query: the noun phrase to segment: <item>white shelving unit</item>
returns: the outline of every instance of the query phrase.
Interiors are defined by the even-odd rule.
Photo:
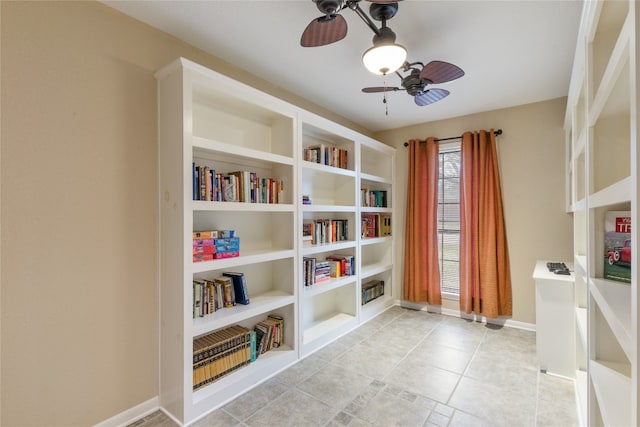
[[[574,216],[574,234],[576,306],[576,390],[581,424],[593,426],[640,425],[638,377],[638,257],[632,257],[631,269],[632,279],[630,284],[603,279],[604,252],[604,220],[606,211],[623,210],[632,212],[632,254],[638,254],[636,226],[638,222],[638,104],[638,52],[640,11],[634,1],[587,1],[584,7],[568,101],[565,125],[567,132],[567,206]]]
[[[180,58],[157,72],[159,107],[159,217],[160,406],[180,424],[189,424],[359,325],[392,305],[394,239],[389,237],[363,241],[360,237],[359,187],[363,178],[388,191],[392,201],[394,149],[184,59]],[[270,313],[284,317],[284,345],[263,354],[254,362],[193,392],[193,342],[197,337],[238,324],[251,329]],[[273,178],[282,181],[284,189],[277,204],[193,200],[193,163],[207,166],[220,173],[252,171],[262,178]],[[251,304],[222,309],[203,317],[193,318],[193,279],[214,279],[228,271],[244,272]],[[240,254],[236,257],[193,263],[193,231],[233,229],[240,240]],[[322,258],[332,254],[348,254],[356,257],[356,275],[342,277],[306,288],[302,282],[303,258],[310,256]],[[335,218],[347,220],[349,227],[346,240],[309,247],[303,245],[302,222],[312,218]],[[346,169],[311,163],[303,160],[303,149],[318,142],[347,150],[349,156]],[[368,278],[385,279],[385,296],[364,307],[360,305],[361,283]],[[310,195],[314,203],[309,206],[302,203],[302,194]],[[391,204],[380,212],[393,213]],[[362,159],[376,164],[362,167]]]
[[[348,240],[325,244],[302,246],[301,257],[313,257],[320,261],[331,255],[347,255],[355,257],[356,274],[332,279],[310,286],[302,286],[300,309],[301,335],[301,354],[305,356],[318,349],[389,307],[392,303],[394,241],[392,237],[381,237],[366,239],[361,238],[361,212],[392,214],[394,149],[336,124],[310,114],[301,114],[301,152],[310,147],[321,147],[347,150],[348,160],[345,169],[301,160],[299,173],[301,193],[299,223],[322,219],[339,219],[348,221]],[[371,188],[387,191],[388,207],[382,208],[361,207],[361,186],[365,183],[375,183]],[[385,295],[363,306],[361,302],[362,283],[373,279],[385,281]],[[309,205],[302,204],[302,195],[308,196],[311,201]],[[304,283],[301,271],[300,284]]]

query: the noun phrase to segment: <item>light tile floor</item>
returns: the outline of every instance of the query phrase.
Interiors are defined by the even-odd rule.
[[[329,427],[392,426],[485,426],[506,427],[521,426],[568,427],[578,425],[572,381],[540,373],[536,368],[535,333],[506,327],[498,327],[447,316],[393,307],[366,324],[308,357],[193,424],[198,427],[211,426],[325,426]],[[131,425],[137,427],[171,427],[175,425],[166,415],[158,411]]]

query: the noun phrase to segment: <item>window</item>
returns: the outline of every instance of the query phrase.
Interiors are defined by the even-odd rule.
[[[459,268],[460,228],[460,161],[461,157],[460,142],[440,145],[439,162],[438,207],[438,240],[441,286],[442,295],[449,294],[459,296]]]

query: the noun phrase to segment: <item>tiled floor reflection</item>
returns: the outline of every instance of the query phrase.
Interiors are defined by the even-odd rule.
[[[578,425],[572,381],[539,373],[536,367],[535,333],[511,328],[500,328],[447,316],[393,307],[371,321],[198,421],[193,426],[328,426],[333,427],[386,426],[481,426],[510,427],[514,426],[569,427]],[[157,412],[135,423],[135,427],[166,427],[175,425],[163,413]]]

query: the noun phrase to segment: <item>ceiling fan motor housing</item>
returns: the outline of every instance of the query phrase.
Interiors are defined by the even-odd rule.
[[[398,2],[388,3],[375,3],[375,2],[370,5],[370,14],[373,19],[378,21],[387,20],[393,18],[396,14],[398,10]]]
[[[414,69],[410,74],[402,79],[402,86],[406,89],[408,94],[412,96],[420,95],[424,92],[425,82],[419,78],[420,71]]]
[[[343,4],[343,0],[313,0],[316,4],[318,9],[323,13],[327,15],[335,15],[341,8]]]

